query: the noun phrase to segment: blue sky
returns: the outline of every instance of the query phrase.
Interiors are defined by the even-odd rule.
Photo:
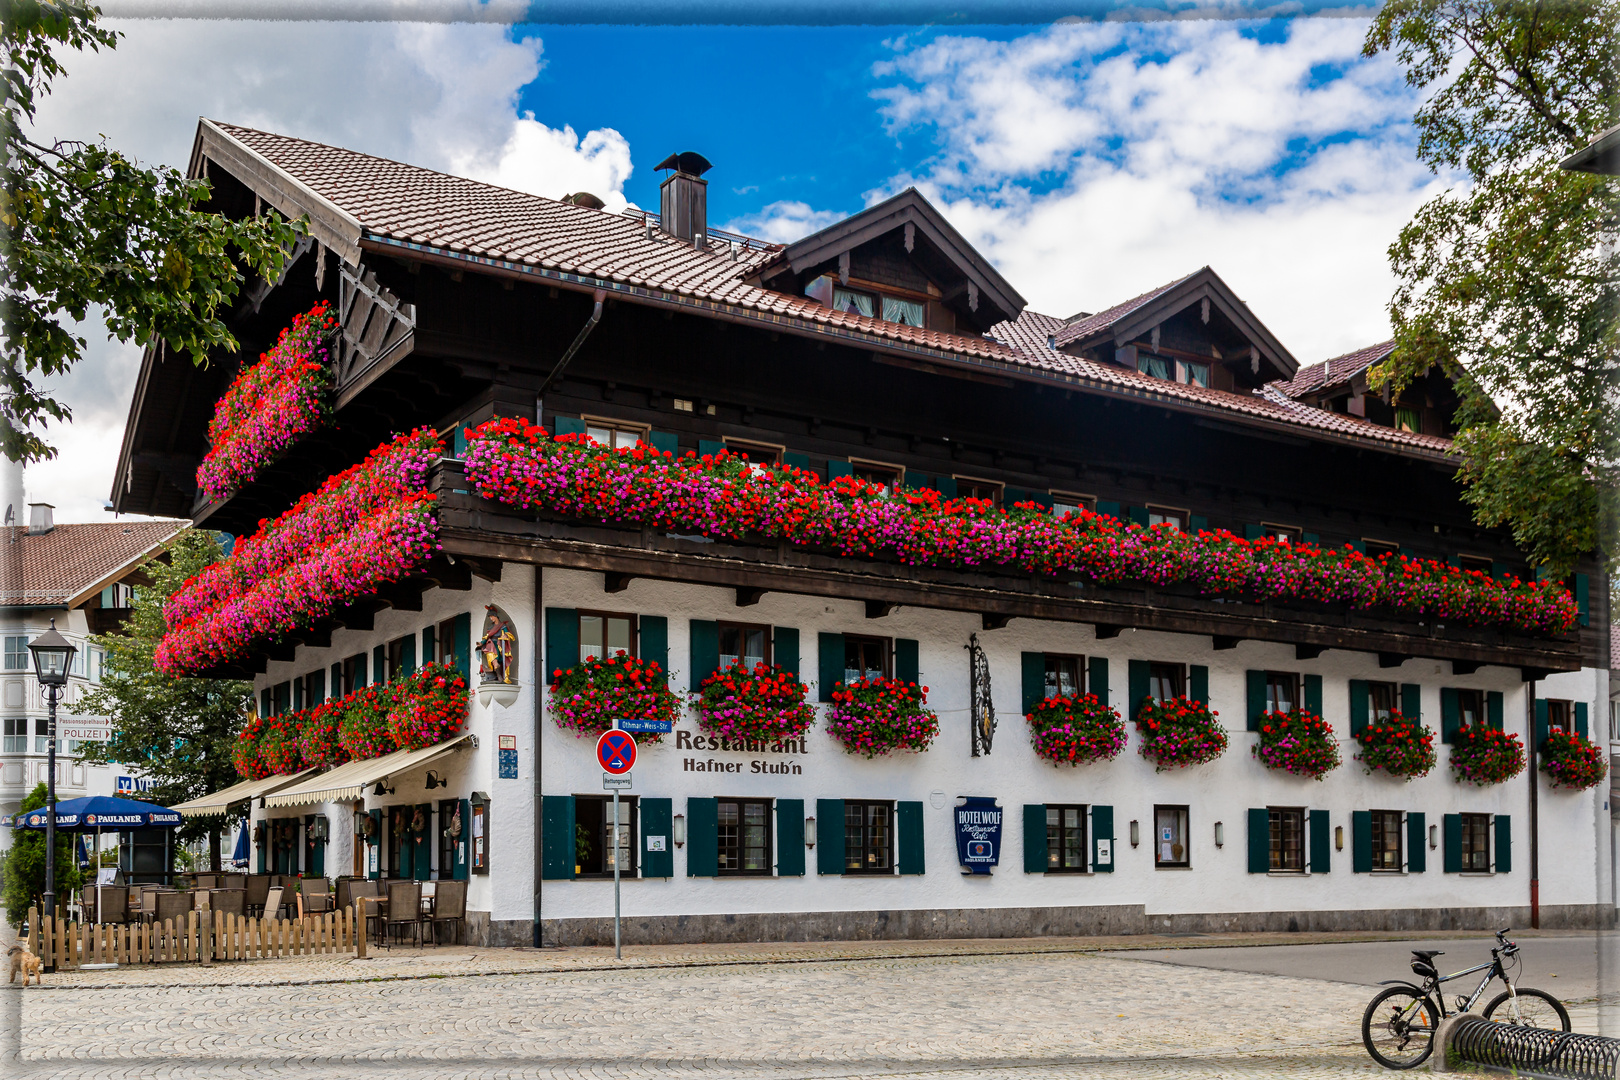
[[[583,188],[604,197],[610,208],[657,205],[657,162],[674,150],[698,150],[711,159],[711,222],[783,242],[914,184],[1042,311],[1060,315],[1096,310],[1211,264],[1304,364],[1387,337],[1388,245],[1416,207],[1444,183],[1416,165],[1410,117],[1419,104],[1388,57],[1359,57],[1366,21],[1324,17],[1249,21],[1191,20],[976,27],[624,27],[435,22],[327,22],[123,19],[110,23],[126,35],[116,52],[71,59],[68,76],[40,111],[40,134],[78,139],[102,134],[127,153],[184,167],[199,114],[344,146],[554,197]],[[50,431],[63,456],[29,471],[29,490],[51,490],[62,520],[99,520],[140,356],[135,348],[112,345],[91,325],[92,360],[61,384],[77,415],[72,427]]]

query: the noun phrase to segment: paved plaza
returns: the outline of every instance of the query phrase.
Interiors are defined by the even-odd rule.
[[[1361,1049],[1357,1023],[1370,991],[1356,981],[1334,981],[1326,964],[1317,978],[1236,967],[1295,965],[1310,949],[1345,950],[1348,943],[1265,947],[1205,939],[1236,959],[1220,967],[1174,961],[1204,952],[1161,939],[1129,942],[1161,951],[1101,952],[1099,941],[936,942],[698,947],[630,950],[622,962],[602,950],[402,950],[370,960],[327,958],[199,967],[141,968],[58,976],[43,988],[1,995],[9,1077],[433,1077],[600,1077],[809,1078],[1332,1077],[1380,1074]],[[1402,955],[1411,942],[1364,942],[1358,955]],[[1594,1007],[1576,1007],[1577,1030],[1596,1030]],[[1486,947],[1476,939],[1460,943],[1460,950]]]

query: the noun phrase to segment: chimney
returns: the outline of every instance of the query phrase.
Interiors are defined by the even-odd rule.
[[[54,529],[53,505],[41,502],[28,503],[29,509],[28,535],[42,535],[50,532]]]
[[[700,177],[713,166],[701,155],[694,152],[684,152],[671,155],[657,166],[657,170],[675,170],[660,185],[660,229],[701,249],[707,246],[706,193],[707,182]]]

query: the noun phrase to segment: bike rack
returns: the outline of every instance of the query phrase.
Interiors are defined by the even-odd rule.
[[[1477,1065],[1493,1071],[1509,1072],[1521,1077],[1556,1078],[1560,1080],[1613,1080],[1620,1072],[1620,1039],[1501,1023],[1466,1014],[1444,1020],[1436,1034],[1433,1063],[1435,1072],[1458,1072]]]

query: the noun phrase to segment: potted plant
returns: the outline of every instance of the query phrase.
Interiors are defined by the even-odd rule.
[[[1125,746],[1127,739],[1124,721],[1116,710],[1104,704],[1093,694],[1074,694],[1042,699],[1026,717],[1031,735],[1031,742],[1037,754],[1056,765],[1077,765],[1100,760],[1112,760]]]
[[[1475,724],[1460,727],[1455,734],[1450,755],[1450,767],[1457,782],[1484,786],[1503,782],[1516,776],[1525,768],[1526,758],[1523,744],[1519,737],[1487,725]]]
[[[677,696],[668,688],[666,674],[657,663],[636,658],[621,651],[610,657],[587,659],[567,669],[556,669],[550,692],[551,712],[559,727],[573,731],[580,737],[595,736],[611,728],[614,718],[634,718],[674,723],[679,707]],[[660,735],[653,733],[638,736],[638,742],[658,742]]]
[[[782,667],[760,663],[749,669],[740,659],[732,665],[715,672],[703,681],[694,702],[699,725],[704,731],[721,738],[763,742],[777,742],[801,737],[816,721],[815,709],[806,700],[808,688],[795,674]]]
[[[394,745],[401,750],[421,749],[441,742],[461,731],[468,714],[469,697],[466,679],[453,665],[434,662],[423,667],[392,686],[392,699],[387,715],[388,729]]]
[[[1540,769],[1550,777],[1554,786],[1578,790],[1590,788],[1601,782],[1607,774],[1607,762],[1602,748],[1577,734],[1559,729],[1554,729],[1549,732],[1538,753]]]
[[[831,694],[832,704],[828,713],[829,733],[844,745],[847,752],[871,758],[897,751],[924,752],[939,733],[938,716],[926,707],[927,687],[890,678],[874,677],[847,684],[837,682]]]
[[[1143,756],[1154,762],[1157,773],[1209,762],[1221,756],[1228,747],[1227,731],[1215,720],[1218,715],[1204,703],[1185,697],[1176,697],[1159,701],[1150,698],[1145,700],[1139,710],[1136,721]]]
[[[1341,763],[1340,750],[1331,725],[1315,714],[1303,709],[1296,709],[1286,712],[1265,712],[1258,718],[1259,738],[1250,751],[1268,768],[1320,781]]]
[[[1408,718],[1398,711],[1391,711],[1388,718],[1370,723],[1355,737],[1360,749],[1355,756],[1364,766],[1368,774],[1381,770],[1393,777],[1408,781],[1428,774],[1437,763],[1433,732],[1419,721]]]

